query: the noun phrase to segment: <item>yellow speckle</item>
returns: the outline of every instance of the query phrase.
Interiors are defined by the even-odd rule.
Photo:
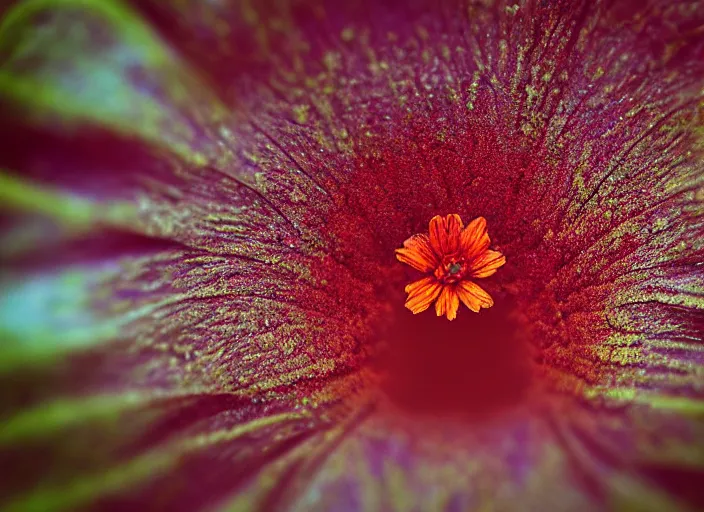
[[[344,29],[343,29],[341,33],[341,39],[346,42],[350,42],[354,39],[355,35],[354,29],[350,28],[352,27],[348,27]]]
[[[527,102],[530,107],[535,101],[538,95],[538,91],[532,86],[530,85],[526,85],[525,89],[527,96]]]
[[[300,124],[304,124],[308,121],[310,105],[298,105],[293,107],[293,112],[295,121]]]
[[[327,52],[324,57],[323,60],[325,67],[330,71],[340,68],[340,54],[337,52]]]
[[[443,45],[441,49],[442,55],[445,60],[448,61],[451,59],[451,52],[449,48],[445,45]]]

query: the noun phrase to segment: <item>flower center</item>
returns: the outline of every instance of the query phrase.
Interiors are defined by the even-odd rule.
[[[449,273],[452,275],[459,273],[463,266],[458,263],[455,263],[451,265],[449,269]]]
[[[450,256],[446,256],[443,260],[443,263],[435,270],[434,274],[440,283],[445,284],[453,284],[458,282],[464,278],[465,274],[465,262],[463,258],[454,255]]]

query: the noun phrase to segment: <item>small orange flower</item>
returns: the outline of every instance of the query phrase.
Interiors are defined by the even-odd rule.
[[[483,217],[476,218],[465,227],[459,215],[452,214],[445,217],[436,216],[431,219],[429,225],[429,236],[425,234],[413,235],[403,243],[404,247],[396,250],[396,256],[398,260],[430,275],[412,283],[404,288],[408,295],[405,306],[415,314],[425,311],[435,300],[435,308],[437,316],[446,315],[449,320],[455,320],[460,301],[474,312],[493,306],[493,301],[490,295],[470,279],[489,277],[506,262],[505,256],[497,251],[489,250],[490,239],[487,232],[486,221]]]

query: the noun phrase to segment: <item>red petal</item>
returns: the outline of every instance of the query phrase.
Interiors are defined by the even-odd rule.
[[[429,224],[430,240],[430,244],[437,254],[442,257],[442,256],[456,252],[460,246],[460,235],[463,227],[463,223],[459,215],[455,214],[450,214],[444,218],[441,216],[436,216],[432,218]]]
[[[484,217],[478,217],[469,223],[460,236],[461,247],[464,254],[465,258],[470,259],[488,248],[490,243],[490,239],[487,230],[487,224]]]
[[[493,301],[490,295],[474,282],[468,281],[462,281],[457,287],[457,293],[461,301],[470,309],[475,312],[479,312],[480,308],[487,308],[493,306]]]
[[[433,277],[427,277],[406,286],[405,290],[408,294],[405,306],[415,314],[425,311],[439,295],[442,287]]]
[[[453,287],[449,286],[445,286],[439,296],[435,306],[437,316],[447,315],[448,320],[454,320],[456,317],[457,311],[459,307],[459,298]]]
[[[487,277],[493,275],[499,267],[505,264],[506,260],[505,256],[498,251],[488,250],[478,257],[472,262],[472,277],[481,278]]]
[[[440,263],[431,246],[429,236],[422,233],[411,237],[404,241],[404,248],[396,249],[396,256],[398,260],[409,265],[418,270],[424,272],[428,272],[434,270]]]

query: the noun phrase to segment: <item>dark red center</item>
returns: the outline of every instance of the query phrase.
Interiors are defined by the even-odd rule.
[[[434,274],[437,279],[443,284],[453,284],[463,279],[466,273],[466,267],[464,259],[456,256],[445,257],[442,264],[437,268]]]
[[[392,320],[383,336],[386,348],[379,362],[385,378],[384,391],[395,406],[411,414],[437,418],[450,417],[462,421],[484,421],[529,399],[533,381],[531,349],[518,320],[513,315],[514,307],[509,298],[504,298],[493,307],[478,314],[463,309],[455,321],[449,322],[443,317],[437,317],[432,310],[416,315],[401,307],[394,311]]]

